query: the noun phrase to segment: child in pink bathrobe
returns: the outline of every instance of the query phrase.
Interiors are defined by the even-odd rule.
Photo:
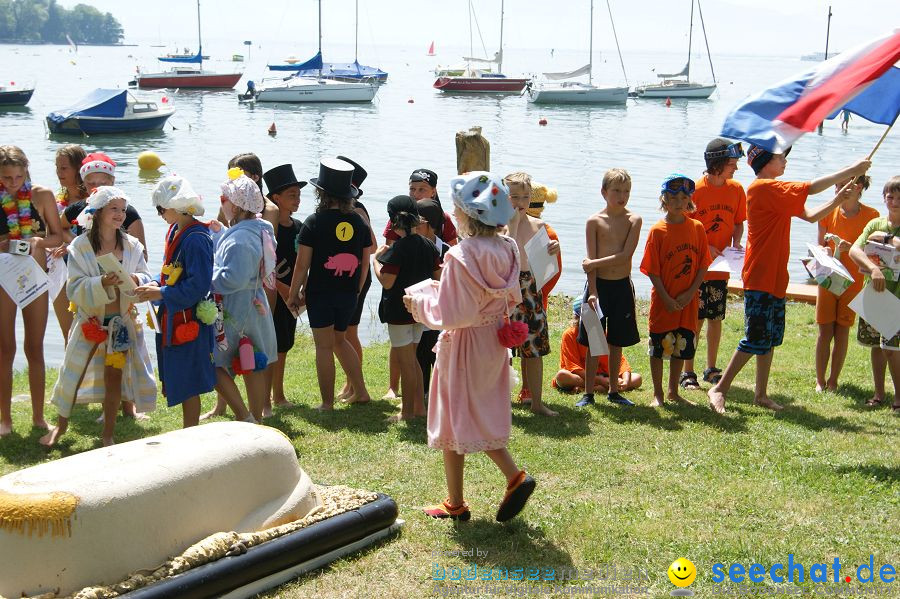
[[[427,425],[429,446],[443,450],[448,496],[441,504],[424,509],[430,517],[467,521],[472,516],[463,496],[463,470],[465,454],[483,451],[497,464],[507,480],[506,493],[495,518],[500,522],[509,520],[521,511],[536,485],[533,478],[518,468],[507,448],[511,425],[509,343],[502,345],[498,332],[508,333],[508,314],[520,301],[518,249],[511,239],[498,234],[498,228],[506,224],[513,213],[506,187],[501,178],[487,172],[473,172],[450,182],[457,221],[466,238],[447,252],[440,282],[434,281],[431,291],[404,296],[404,302],[416,321],[430,328],[442,330],[436,348],[437,358],[430,386]]]

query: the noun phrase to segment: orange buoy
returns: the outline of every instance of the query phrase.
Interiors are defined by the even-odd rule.
[[[670,107],[672,103],[670,98],[667,97],[665,103],[666,107]]]
[[[547,119],[542,117],[542,118],[539,119],[538,124],[541,126],[546,126],[548,123]]]
[[[270,136],[274,136],[277,134],[277,130],[274,120],[268,129],[268,133]]]

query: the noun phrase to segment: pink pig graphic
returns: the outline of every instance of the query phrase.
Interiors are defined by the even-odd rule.
[[[334,277],[342,276],[347,272],[351,278],[353,276],[361,261],[354,255],[349,253],[340,253],[328,258],[324,266],[325,269],[334,270]]]

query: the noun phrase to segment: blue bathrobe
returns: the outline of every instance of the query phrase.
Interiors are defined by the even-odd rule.
[[[158,280],[163,299],[159,302],[157,318],[161,325],[165,322],[166,338],[158,330],[155,336],[159,375],[169,408],[181,404],[188,398],[212,391],[215,385],[215,368],[213,362],[213,327],[199,321],[194,312],[198,303],[210,294],[213,264],[213,242],[207,227],[198,221],[181,232],[173,227],[168,231],[166,249],[170,261],[179,263],[184,270],[172,286]],[[173,327],[172,316],[188,310],[199,326],[199,334],[195,340],[179,345],[172,345]]]
[[[227,348],[223,350],[216,345],[214,349],[215,366],[231,369],[233,359],[237,356],[239,340],[244,335],[250,338],[256,351],[265,354],[268,365],[277,361],[277,348],[273,320],[260,276],[262,271],[274,269],[274,253],[271,265],[264,265],[264,243],[274,248],[274,232],[270,223],[257,218],[242,221],[216,234],[212,283],[213,291],[223,297],[224,313],[224,324]]]

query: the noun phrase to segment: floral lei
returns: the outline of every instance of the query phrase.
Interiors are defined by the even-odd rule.
[[[33,221],[31,211],[32,185],[27,180],[18,191],[15,199],[1,183],[0,185],[0,203],[5,214],[7,223],[9,239],[29,239],[33,234]]]
[[[68,206],[68,188],[62,187],[56,195],[57,205],[58,211],[61,215]]]

